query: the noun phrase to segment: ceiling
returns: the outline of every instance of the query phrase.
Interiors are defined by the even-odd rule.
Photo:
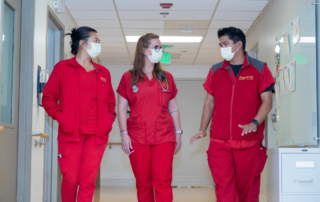
[[[169,52],[172,56],[171,65],[211,65],[221,61],[220,50],[218,45],[217,30],[223,27],[234,26],[240,28],[246,33],[260,13],[267,4],[269,0],[220,0],[219,5],[217,0],[112,0],[66,0],[66,4],[78,26],[89,26],[97,30],[101,40],[102,52],[99,58],[102,64],[107,65],[131,64],[134,57],[136,43],[127,43],[124,36],[139,36],[149,32],[153,32],[161,36],[204,36],[202,43],[162,43],[162,45],[171,45],[171,48],[165,48],[165,52]],[[162,9],[159,3],[174,3],[170,9]],[[164,19],[160,12],[168,12],[169,14]],[[189,33],[180,33],[185,30]]]

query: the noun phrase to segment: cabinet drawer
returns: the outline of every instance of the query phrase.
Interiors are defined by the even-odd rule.
[[[319,202],[320,200],[320,195],[282,195],[282,199],[281,202]]]
[[[282,154],[282,163],[281,167],[282,179],[282,193],[320,193],[320,154]]]

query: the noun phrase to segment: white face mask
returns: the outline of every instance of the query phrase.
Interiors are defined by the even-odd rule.
[[[228,61],[232,60],[235,54],[239,49],[239,48],[234,52],[232,52],[232,47],[234,47],[237,43],[235,44],[231,47],[229,47],[221,48],[221,54],[223,58],[227,61]]]
[[[101,44],[97,43],[91,43],[87,42],[85,43],[91,44],[91,49],[88,49],[84,47],[87,51],[91,58],[96,58],[99,54],[100,56],[101,50]]]
[[[148,49],[152,51],[152,55],[150,56],[148,55],[149,60],[153,63],[157,63],[161,61],[162,55],[163,54],[161,49],[157,52],[156,53],[155,49]]]

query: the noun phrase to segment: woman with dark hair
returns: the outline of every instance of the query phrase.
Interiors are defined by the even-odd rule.
[[[139,38],[137,45],[132,69],[124,73],[117,90],[118,94],[118,117],[122,140],[122,149],[129,157],[136,180],[137,193],[139,202],[173,202],[173,197],[171,185],[172,177],[172,166],[174,153],[179,152],[181,145],[181,139],[180,116],[176,99],[177,89],[172,75],[161,68],[160,62],[162,55],[162,47],[158,35],[152,33],[148,33]],[[131,112],[127,121],[127,113],[128,105]]]
[[[44,89],[42,103],[46,111],[53,119],[58,121],[59,125],[58,136],[58,147],[59,151],[58,160],[62,177],[61,192],[62,202],[91,202],[94,194],[96,180],[101,162],[108,140],[108,136],[111,130],[116,116],[115,109],[115,98],[112,86],[110,73],[106,68],[101,65],[95,63],[91,60],[98,56],[101,51],[100,41],[96,30],[88,27],[81,27],[77,29],[75,27],[70,34],[66,34],[71,36],[71,43],[72,53],[76,56],[71,59],[61,61],[56,64],[50,77]]]

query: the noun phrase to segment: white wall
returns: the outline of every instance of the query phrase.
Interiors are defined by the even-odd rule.
[[[38,106],[37,101],[37,68],[39,64],[43,68],[41,69],[46,69],[47,59],[47,36],[48,4],[52,9],[53,0],[36,0],[35,3],[34,47],[34,55],[33,88],[33,95],[32,118],[32,131],[45,132],[45,112],[43,108]],[[36,147],[32,146],[31,167],[31,190],[30,201],[35,202],[43,202],[44,180],[44,147]],[[57,16],[64,26],[67,33],[70,31],[72,27],[77,27],[76,23],[69,12],[67,8],[65,14],[57,14]],[[70,50],[70,37],[65,37],[65,55],[66,59],[71,57]],[[33,138],[32,141],[33,141],[40,138]]]
[[[179,66],[174,65],[170,66],[164,66],[164,69],[172,73],[177,83],[179,92],[177,97],[178,103],[181,107],[181,119],[182,127],[186,133],[182,136],[183,140],[183,146],[179,154],[174,157],[174,170],[173,185],[182,186],[206,186],[213,185],[212,178],[207,163],[205,152],[209,143],[209,138],[204,139],[191,146],[188,143],[191,136],[199,130],[201,118],[202,109],[206,93],[202,86],[202,84],[206,77],[211,66]],[[111,148],[107,147],[102,162],[100,173],[101,186],[135,186],[135,179],[132,172],[130,163],[128,158],[119,145],[116,145]],[[130,65],[110,65],[105,67],[110,71],[112,78],[112,83],[117,97],[116,89],[124,72],[130,69]],[[116,120],[113,125],[113,129],[110,134],[109,142],[114,142],[118,143],[122,141],[119,132],[118,121]],[[193,91],[197,101],[190,100],[190,93],[188,96],[187,93]],[[188,104],[192,110],[193,114],[186,114]],[[192,87],[192,90],[188,89]]]
[[[274,76],[276,72],[274,58],[275,38],[276,34],[289,22],[293,19],[296,14],[300,11],[300,9],[310,2],[310,0],[270,0],[268,5],[265,10],[265,11],[250,30],[246,33],[247,39],[247,50],[251,50],[259,41],[259,48],[260,60],[266,62]],[[272,113],[274,112],[274,108],[273,111],[269,114],[268,121],[270,123],[268,129],[268,143],[269,147],[274,148],[276,147],[275,140],[276,142],[276,134],[272,127],[270,118]],[[266,198],[267,188],[266,184],[267,182],[267,177],[265,171],[262,176],[261,194]]]

